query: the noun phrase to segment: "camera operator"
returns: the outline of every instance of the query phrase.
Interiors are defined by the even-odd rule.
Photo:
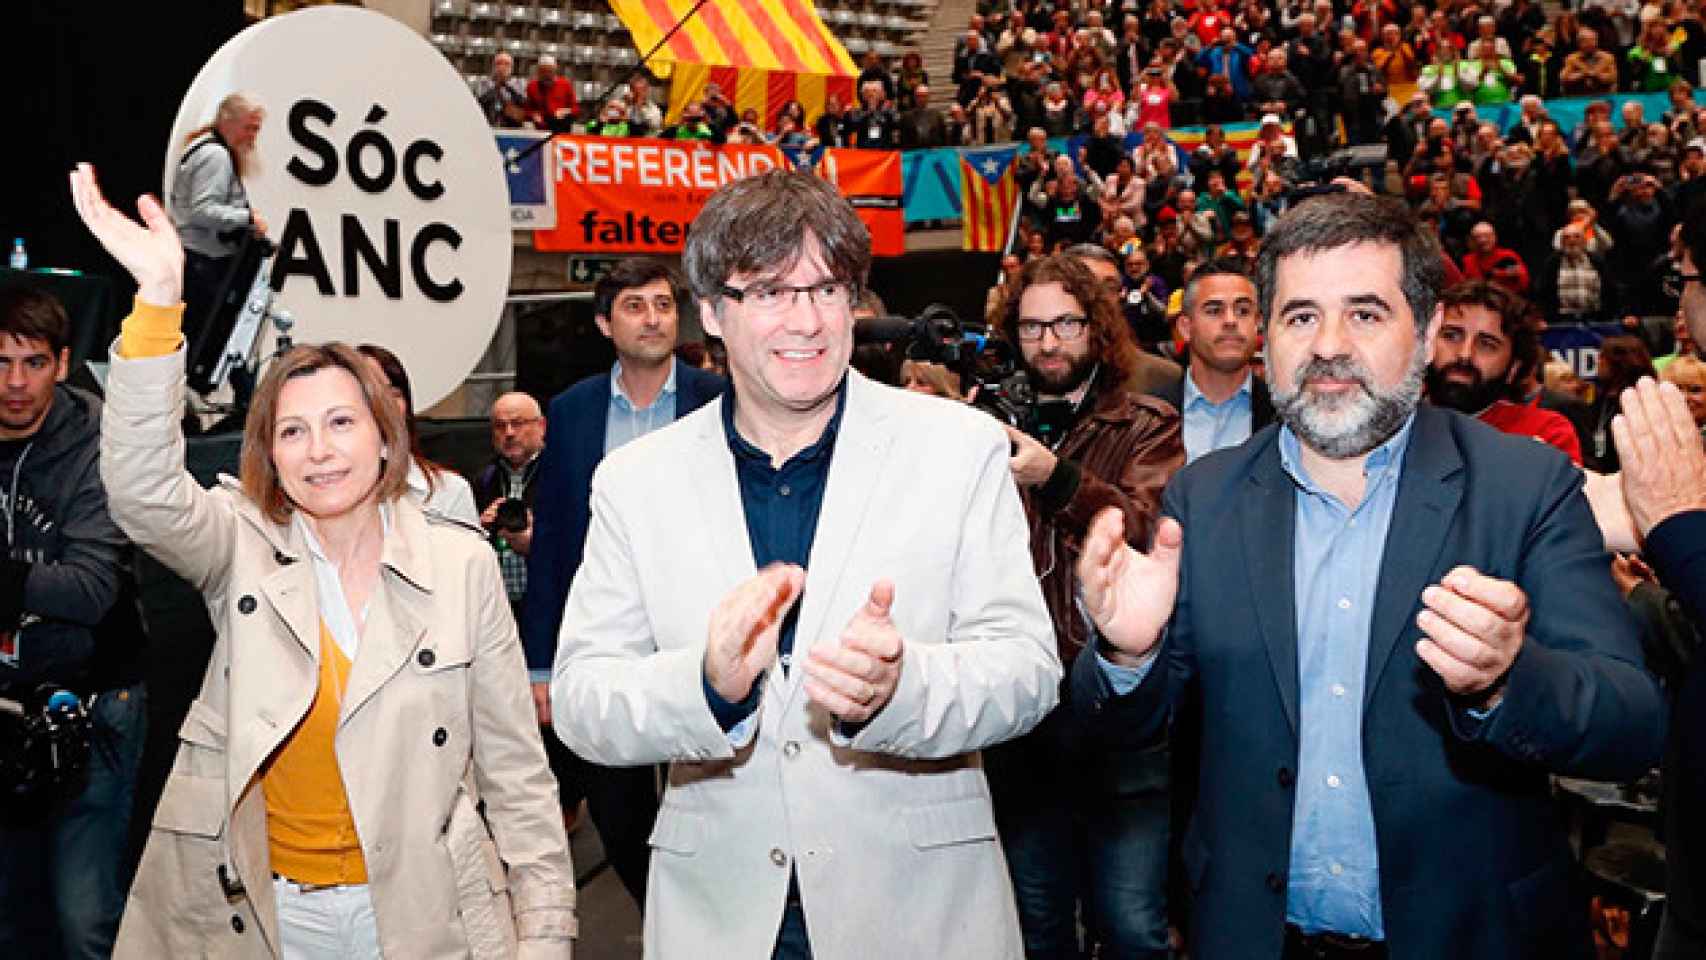
[[[1067,663],[1086,649],[1092,635],[1076,602],[1075,565],[1088,520],[1107,505],[1121,509],[1134,545],[1149,542],[1162,488],[1185,459],[1178,416],[1165,403],[1124,389],[1138,353],[1117,307],[1091,270],[1073,255],[1058,255],[1026,263],[1001,322],[1038,394],[1037,416],[1048,442],[1009,427],[1015,452],[1010,463],[1026,509],[1033,561],[1054,624],[1060,656]],[[1111,750],[1080,733],[1071,710],[1057,710],[1025,736],[985,752],[1000,835],[1014,880],[1028,956],[1079,956],[1076,918],[1081,895],[1087,932],[1107,956],[1166,956],[1167,940],[1165,900],[1168,823],[1168,759],[1165,747],[1147,751]]]
[[[251,235],[266,236],[267,222],[250,205],[241,179],[253,161],[257,136],[265,117],[264,108],[241,93],[232,93],[220,101],[213,121],[188,134],[169,198],[169,214],[185,248],[184,283],[185,314],[183,331],[191,344],[212,314],[226,276]]]
[[[526,393],[514,392],[501,395],[493,404],[490,415],[492,442],[495,453],[493,460],[475,475],[472,487],[482,526],[487,530],[498,555],[508,598],[519,621],[527,583],[527,556],[531,548],[533,529],[532,508],[535,496],[539,456],[544,447],[545,421],[538,402]]]
[[[67,375],[69,322],[61,303],[39,290],[15,285],[0,292],[0,505],[6,513],[4,550],[0,552],[0,698],[22,705],[25,712],[0,711],[0,902],[0,957],[106,957],[112,951],[128,884],[125,860],[133,794],[146,723],[141,672],[143,639],[131,588],[129,543],[109,515],[106,492],[98,473],[100,401],[61,383]],[[45,714],[61,717],[88,717],[51,728],[38,724]]]

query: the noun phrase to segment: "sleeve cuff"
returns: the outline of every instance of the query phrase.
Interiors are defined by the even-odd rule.
[[[731,703],[723,698],[702,675],[702,689],[707,705],[720,728],[726,734],[732,734],[737,726],[752,716],[758,704],[764,679],[762,675],[755,680],[747,696],[741,701]]]
[[[132,313],[122,322],[119,349],[121,356],[128,358],[142,358],[162,356],[173,353],[183,339],[181,330],[184,304],[180,303],[174,306],[162,306],[145,302],[139,297],[134,300]]]
[[[1124,696],[1137,688],[1153,669],[1160,648],[1158,644],[1134,666],[1128,667],[1119,665],[1104,657],[1100,649],[1096,649],[1094,654],[1099,668],[1116,696]]]
[[[1037,488],[1036,495],[1038,503],[1047,513],[1053,514],[1065,508],[1077,492],[1082,480],[1082,470],[1078,464],[1064,458],[1058,458],[1054,469],[1047,480]]]

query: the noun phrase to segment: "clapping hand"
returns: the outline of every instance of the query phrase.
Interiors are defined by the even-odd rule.
[[[1470,566],[1457,566],[1438,583],[1422,591],[1423,610],[1418,614],[1417,624],[1427,636],[1416,644],[1417,656],[1439,675],[1451,694],[1484,698],[1480,706],[1491,709],[1503,696],[1502,681],[1523,645],[1530,613],[1526,594],[1514,583],[1481,574]]]
[[[1644,538],[1655,526],[1676,513],[1706,509],[1706,456],[1700,433],[1679,390],[1672,383],[1657,384],[1650,378],[1644,378],[1623,393],[1620,412],[1612,421],[1612,431],[1622,468],[1621,473],[1625,502],[1640,536]]]
[[[891,581],[879,580],[873,585],[867,603],[852,617],[835,646],[815,645],[806,659],[804,688],[809,697],[841,721],[857,724],[870,719],[888,703],[898,685],[904,644],[890,613],[896,592]]]
[[[70,186],[75,207],[82,220],[99,242],[138,282],[140,300],[159,306],[175,306],[182,301],[184,251],[174,226],[157,199],[144,194],[137,202],[142,222],[138,223],[111,206],[103,196],[91,165],[81,162],[70,172]]]
[[[1083,544],[1077,568],[1084,604],[1098,630],[1112,649],[1108,651],[1116,662],[1129,666],[1152,651],[1172,613],[1178,586],[1182,548],[1182,527],[1170,517],[1161,519],[1152,549],[1146,554],[1129,547],[1124,538],[1124,515],[1116,508],[1107,508],[1093,520]]]
[[[706,680],[717,694],[730,703],[738,703],[747,697],[755,680],[766,670],[776,657],[781,625],[803,588],[804,572],[798,565],[774,563],[737,587],[723,599],[713,611],[708,632],[704,666]]]

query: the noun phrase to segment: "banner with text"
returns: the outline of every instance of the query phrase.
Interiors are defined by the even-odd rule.
[[[774,146],[732,145],[715,146],[701,142],[645,139],[613,139],[585,136],[558,136],[547,149],[549,174],[554,182],[557,216],[555,229],[535,231],[535,247],[543,252],[674,253],[682,250],[687,228],[712,193],[727,183],[784,166],[788,162]]]

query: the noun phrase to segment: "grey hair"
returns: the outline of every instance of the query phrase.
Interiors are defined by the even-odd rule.
[[[870,233],[847,200],[832,186],[811,172],[778,169],[731,182],[714,193],[689,228],[682,262],[692,292],[700,299],[717,302],[728,279],[738,273],[778,277],[793,269],[805,251],[807,238],[815,239],[832,278],[865,287],[871,262]]]
[[[1292,208],[1277,220],[1260,247],[1256,269],[1256,281],[1264,327],[1271,319],[1278,261],[1288,256],[1326,252],[1362,243],[1397,246],[1403,267],[1399,285],[1411,310],[1418,333],[1424,332],[1431,321],[1444,280],[1444,269],[1437,241],[1401,201],[1355,192],[1344,192],[1316,196]]]
[[[1062,255],[1081,261],[1099,261],[1114,266],[1117,270],[1120,266],[1120,260],[1115,254],[1100,244],[1086,242],[1072,245],[1061,251]]]

